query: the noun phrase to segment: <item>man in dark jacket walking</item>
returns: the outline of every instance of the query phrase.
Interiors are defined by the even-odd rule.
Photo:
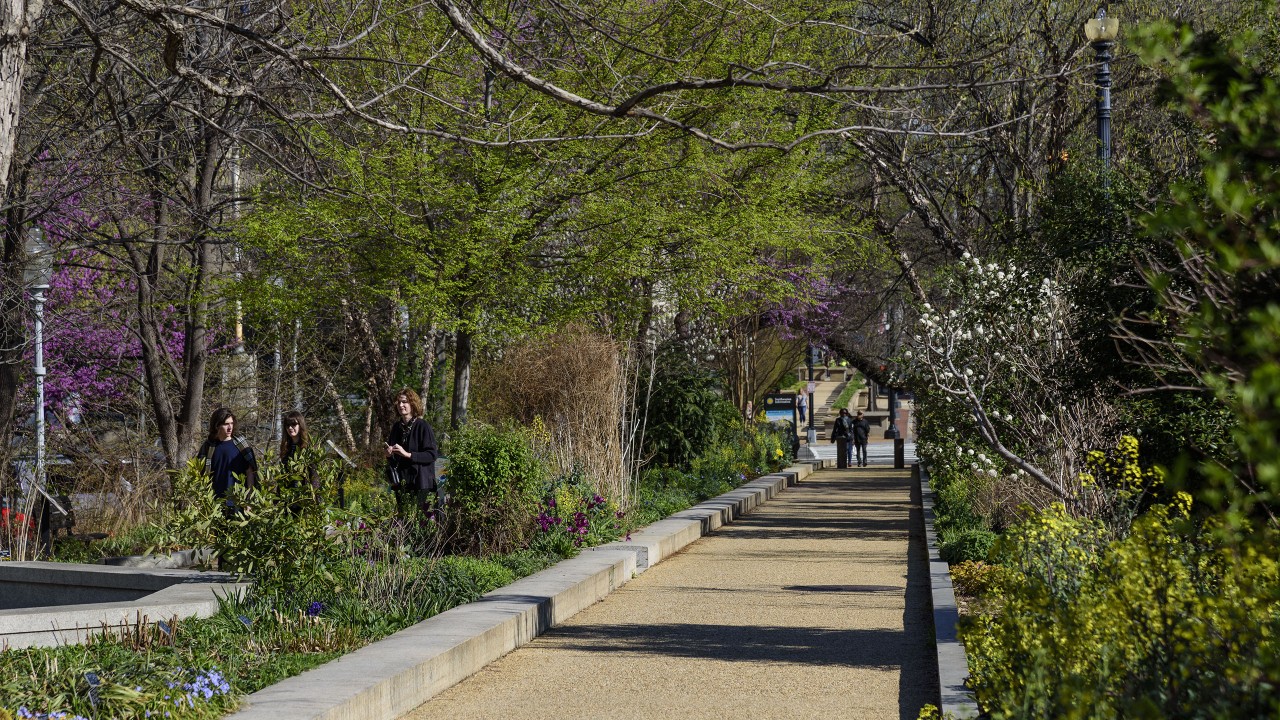
[[[856,449],[858,466],[863,467],[867,467],[867,446],[870,429],[870,423],[864,416],[863,411],[858,411],[852,423],[852,440],[853,444]]]

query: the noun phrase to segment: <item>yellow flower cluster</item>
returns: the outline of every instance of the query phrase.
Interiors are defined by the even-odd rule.
[[[1113,494],[1118,501],[1131,501],[1163,484],[1164,474],[1159,468],[1142,468],[1139,463],[1139,442],[1135,436],[1127,435],[1121,437],[1114,449],[1105,453],[1096,449],[1086,454],[1086,470],[1078,475],[1078,479],[1082,488],[1088,490],[1103,490]]]
[[[999,612],[979,616],[963,631],[974,689],[992,718],[1053,717],[1184,717],[1197,715],[1208,701],[1223,712],[1214,716],[1271,717],[1275,706],[1255,689],[1274,680],[1274,659],[1280,651],[1280,600],[1280,559],[1273,550],[1279,538],[1274,531],[1241,544],[1223,545],[1187,524],[1192,498],[1179,492],[1170,504],[1154,506],[1136,520],[1127,536],[1115,540],[1093,530],[1094,522],[1071,517],[1058,505],[1007,532],[1002,544],[1008,581],[1002,584]]]

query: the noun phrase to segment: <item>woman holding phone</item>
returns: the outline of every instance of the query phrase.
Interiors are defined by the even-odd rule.
[[[423,419],[423,406],[420,398],[412,389],[405,387],[397,393],[395,405],[399,418],[391,427],[385,450],[388,461],[387,468],[388,479],[397,497],[397,505],[403,510],[407,504],[416,503],[420,508],[427,509],[432,505],[437,489],[435,462],[438,456],[438,448],[432,427]]]

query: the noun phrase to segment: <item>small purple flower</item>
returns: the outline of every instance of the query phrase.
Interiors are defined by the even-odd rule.
[[[308,606],[306,610],[306,615],[309,617],[317,617],[325,609],[325,605],[321,602],[317,601],[313,601]]]

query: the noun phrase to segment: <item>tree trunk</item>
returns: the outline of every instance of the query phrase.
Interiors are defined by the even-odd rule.
[[[23,85],[26,74],[26,50],[32,26],[42,12],[43,0],[0,0],[0,201],[10,202],[11,170],[16,152],[18,128],[21,113]],[[4,303],[6,318],[0,318],[0,440],[6,448],[15,411],[23,332],[22,314],[19,310],[9,311],[10,303]],[[7,294],[21,287],[24,228],[12,222],[20,215],[11,209],[7,214],[10,222],[0,235],[0,279]]]
[[[421,353],[420,394],[425,409],[429,407],[429,400],[432,388],[432,378],[436,368],[437,354],[437,336],[441,333],[434,327],[424,331],[419,335],[418,344]]]
[[[456,429],[466,423],[468,410],[472,354],[472,339],[469,332],[460,330],[457,334],[455,353],[455,368],[451,423],[451,428]]]
[[[171,357],[163,346],[164,318],[157,310],[158,304],[156,293],[164,267],[164,248],[168,245],[167,229],[170,224],[170,214],[166,200],[160,192],[153,195],[157,210],[154,242],[146,252],[134,246],[128,248],[136,279],[143,372],[167,464],[172,469],[182,467],[192,456],[203,433],[203,395],[207,370],[209,303],[207,293],[207,280],[215,268],[209,234],[218,161],[224,149],[213,129],[207,129],[195,170],[197,181],[191,203],[195,224],[192,240],[192,269],[187,281],[183,355],[180,359]],[[177,392],[173,393],[168,376],[176,378]],[[178,403],[176,412],[169,398],[176,395]]]
[[[10,169],[16,153],[17,137],[23,97],[23,85],[26,74],[26,51],[32,25],[40,16],[44,0],[0,0],[0,198],[8,199],[8,192]]]
[[[353,454],[357,451],[357,447],[353,432],[340,395],[330,375],[316,357],[310,356],[309,363],[312,371],[323,380],[325,394],[329,397],[333,404],[339,423],[339,428],[349,451]]]
[[[0,230],[0,287],[5,296],[0,304],[0,360],[0,448],[9,448],[9,439],[16,408],[18,381],[23,354],[24,334],[21,291],[22,268],[22,233],[18,225],[10,223]],[[11,211],[8,216],[12,218],[17,214]]]
[[[182,382],[182,401],[178,418],[179,464],[184,464],[196,450],[203,426],[203,402],[208,356],[209,305],[207,282],[214,270],[213,254],[209,235],[213,219],[214,191],[218,167],[227,149],[226,143],[214,129],[205,124],[202,128],[204,135],[199,170],[199,182],[193,202],[197,225],[195,237],[195,266],[190,285],[183,364],[185,372]]]
[[[168,384],[165,379],[166,370],[176,370],[175,359],[168,356],[162,340],[161,321],[157,316],[155,293],[167,245],[168,207],[159,193],[153,193],[152,197],[156,210],[153,243],[146,251],[130,243],[125,247],[135,277],[135,293],[138,315],[138,327],[144,383],[150,400],[166,464],[171,469],[179,467],[181,463],[174,411],[167,392]]]
[[[374,420],[379,426],[392,421],[396,416],[394,401],[398,388],[395,383],[399,357],[400,339],[398,334],[387,343],[387,351],[383,348],[373,324],[364,310],[357,305],[343,300],[340,305],[348,332],[360,350],[357,355],[361,367],[367,379]],[[389,327],[398,328],[398,323],[392,321]]]

